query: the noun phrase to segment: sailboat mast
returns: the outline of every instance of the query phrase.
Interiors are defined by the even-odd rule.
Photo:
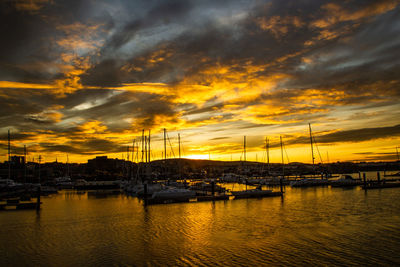
[[[244,136],[244,160],[246,163],[246,136]]]
[[[145,136],[145,153],[144,151],[145,155],[145,161],[147,164],[148,160],[147,145],[148,141],[147,136]]]
[[[267,162],[268,174],[270,170],[270,164],[269,149],[269,140],[267,136],[266,139],[266,150],[267,158]]]
[[[310,141],[311,147],[312,163],[313,169],[314,171],[315,157],[314,159],[313,145],[313,141],[312,134],[311,125],[309,122],[309,127]]]
[[[39,176],[38,174],[39,185],[40,187],[41,179],[41,155],[39,155],[38,164],[39,162]]]
[[[135,139],[133,139],[132,146],[133,144],[132,153],[132,162],[135,162],[135,156],[134,158],[135,152]]]
[[[151,130],[148,130],[148,161],[150,164],[151,158],[151,152],[150,145],[151,141],[150,143],[151,139]]]
[[[145,161],[144,160],[144,128],[142,131],[142,141],[141,139],[142,143],[142,149],[141,162]]]
[[[163,132],[164,130],[164,170],[165,178],[166,180],[167,172],[167,166],[166,164],[167,160],[166,162],[167,156],[166,141],[166,128],[164,128]]]
[[[8,160],[10,163],[11,159],[11,150],[10,135],[10,130],[8,130]]]
[[[130,155],[129,144],[127,147],[127,161],[129,161],[130,157]]]
[[[11,151],[10,136],[10,130],[8,130],[8,179],[11,179]]]
[[[282,178],[284,178],[284,162],[283,149],[283,145],[282,136],[280,136],[281,153],[282,167]]]
[[[179,160],[181,157],[181,146],[180,139],[180,135],[178,132],[178,137],[179,151]]]
[[[132,144],[133,145],[132,148],[132,162],[130,164],[131,168],[130,166],[130,179],[132,182],[133,176],[133,171],[134,173],[133,169],[135,160],[135,139],[133,139]]]
[[[70,176],[69,160],[69,157],[67,153],[67,176]]]
[[[182,181],[182,163],[180,159],[181,159],[181,144],[180,137],[180,133],[178,133],[178,138],[179,154],[179,177]]]
[[[136,152],[136,159],[139,164],[139,140],[138,140]],[[136,144],[136,141],[135,142]]]
[[[26,184],[27,169],[27,154],[26,145],[24,145],[24,181]]]
[[[166,162],[167,156],[166,141],[166,130],[164,127],[164,158]]]

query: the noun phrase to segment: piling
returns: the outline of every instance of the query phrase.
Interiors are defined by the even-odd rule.
[[[214,179],[211,183],[212,189],[212,194],[214,197],[215,193],[215,182]]]
[[[146,206],[148,202],[148,200],[147,202],[148,196],[147,197],[148,191],[148,185],[146,181],[143,185],[144,187],[144,202]]]
[[[283,181],[281,177],[280,179],[280,191],[282,194],[283,196]]]
[[[378,184],[381,184],[380,174],[381,173],[377,172],[377,176]]]
[[[366,176],[365,172],[364,174],[363,172],[363,180],[364,186],[364,190],[367,190]]]
[[[148,187],[147,183],[144,183],[144,195],[146,198],[148,191]]]
[[[38,212],[40,209],[40,205],[41,201],[40,199],[41,191],[41,187],[39,184],[37,191],[37,201],[36,208]]]

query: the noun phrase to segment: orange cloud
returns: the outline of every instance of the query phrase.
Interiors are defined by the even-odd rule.
[[[305,24],[299,17],[295,16],[285,16],[283,17],[279,16],[275,16],[268,18],[268,19],[264,17],[256,20],[257,25],[263,30],[267,30],[271,32],[275,37],[275,38],[279,38],[287,34],[290,26],[297,28],[301,27]]]
[[[326,15],[323,19],[319,19],[311,23],[312,26],[320,28],[326,28],[331,26],[340,22],[349,21],[356,21],[365,18],[385,13],[389,11],[394,9],[399,3],[395,0],[390,0],[386,1],[378,1],[352,12],[345,9],[345,5],[342,6],[338,4],[334,3],[328,3],[321,8],[326,11]]]
[[[26,83],[20,82],[0,81],[0,88],[19,88],[24,89],[22,88],[29,89],[55,89],[56,87],[54,85],[44,84]]]
[[[52,0],[16,0],[15,3],[15,7],[19,10],[21,10],[35,12],[43,8],[46,4],[51,3],[52,3]]]
[[[78,127],[78,128],[82,133],[92,135],[90,134],[104,133],[107,129],[108,128],[99,121],[95,120],[93,121],[89,121],[79,126]]]

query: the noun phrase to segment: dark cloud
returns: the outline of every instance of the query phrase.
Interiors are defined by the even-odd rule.
[[[116,128],[124,129],[131,128],[130,123],[140,128],[151,128],[157,124],[157,116],[169,117],[172,121],[177,113],[172,103],[172,99],[161,95],[146,93],[123,91],[111,96],[103,103],[86,109],[84,111],[74,110],[66,112],[67,117],[74,117],[78,116],[84,118],[87,120],[98,120],[102,122],[112,130]],[[128,118],[133,118],[132,123],[123,122],[123,120]],[[122,123],[121,127],[117,126]]]
[[[34,136],[35,135],[24,133],[15,133],[12,131],[10,131],[10,139],[11,141],[18,140],[24,140],[29,139],[29,138]],[[3,133],[1,134],[0,135],[0,140],[3,141],[7,141],[8,139],[8,133]]]
[[[386,153],[378,153],[371,151],[370,152],[356,153],[352,153],[357,156],[362,156],[364,161],[390,161],[397,160],[397,154],[388,152]]]
[[[147,12],[146,16],[131,21],[124,25],[121,30],[117,31],[110,39],[106,45],[106,49],[117,49],[119,48],[134,38],[138,31],[160,24],[168,24],[172,22],[176,22],[189,13],[190,9],[190,1],[180,0],[173,0],[169,1],[162,1],[157,4]]]
[[[368,16],[357,24],[350,20],[331,25],[328,30],[338,37],[317,39],[324,30],[312,25],[316,21],[329,15],[324,7],[327,1],[312,2],[304,1],[274,1],[258,5],[246,18],[225,28],[211,22],[195,29],[190,28],[175,38],[149,47],[144,53],[122,60],[105,59],[95,66],[82,76],[83,83],[88,85],[107,86],[130,82],[165,82],[174,84],[189,76],[196,84],[209,85],[208,80],[198,73],[215,65],[231,66],[231,71],[244,72],[245,62],[250,62],[255,65],[271,64],[257,74],[260,78],[281,72],[290,74],[291,80],[279,86],[289,89],[272,97],[276,99],[283,95],[287,99],[291,94],[301,96],[305,89],[314,88],[344,92],[344,97],[331,105],[354,105],[376,100],[389,100],[384,96],[394,95],[398,98],[399,84],[397,77],[399,50],[397,39],[399,28],[394,26],[399,21],[398,8],[380,16]],[[373,10],[376,2],[369,1],[360,6],[359,1],[350,1],[346,7],[348,13]],[[166,55],[162,61],[151,64],[147,63],[156,51],[164,51]],[[213,107],[204,107],[197,110],[190,110],[187,114],[206,112]],[[262,29],[259,23],[264,20],[276,28]],[[164,15],[179,23],[182,16],[169,16],[167,10]],[[302,61],[302,57],[310,57],[314,64],[307,65]],[[133,38],[123,30],[115,34],[120,34],[129,39]],[[319,107],[308,107],[310,114]],[[154,17],[152,12],[148,12],[146,19]],[[127,64],[134,67],[129,70],[124,68]],[[313,39],[314,45],[304,45]],[[327,55],[326,59],[314,56]],[[223,107],[225,103],[219,103],[217,107]],[[182,7],[183,14],[189,11]],[[256,103],[242,103],[246,106]],[[162,10],[155,6],[153,10]],[[299,111],[294,109],[291,114]],[[275,17],[275,22],[270,21]]]
[[[61,152],[79,154],[90,155],[125,152],[126,148],[119,144],[115,142],[110,141],[110,140],[94,138],[88,138],[87,140],[81,141],[70,141],[66,144],[60,145],[61,144],[45,143],[40,143],[40,145],[45,152]]]
[[[59,41],[69,36],[62,29],[62,27],[74,24],[102,25],[98,30],[105,32],[112,28],[113,22],[108,12],[100,11],[98,7],[103,5],[89,1],[74,0],[72,1],[52,1],[36,5],[41,8],[33,9],[27,8],[34,5],[28,5],[24,8],[20,8],[20,4],[24,1],[2,1],[0,4],[0,35],[3,36],[0,46],[0,80],[14,81],[21,82],[42,83],[47,84],[64,77],[65,71],[62,67],[63,62],[59,59],[63,53],[69,53],[77,51],[71,51],[64,47],[60,46]]]
[[[122,82],[129,82],[126,78],[127,73],[120,68],[122,67],[118,61],[113,59],[106,59],[93,67],[81,76],[82,83],[86,85],[95,85],[104,87],[120,85]],[[130,81],[131,83],[135,81]]]
[[[191,118],[187,123],[200,125],[219,122],[218,127],[210,128],[209,132],[228,131],[233,124],[236,130],[260,127],[274,127],[268,122],[272,120],[299,125],[307,121],[320,119],[339,106],[350,106],[354,109],[391,106],[399,99],[400,85],[400,11],[399,7],[384,11],[383,5],[389,6],[397,1],[346,1],[345,9],[342,2],[322,1],[190,1],[179,0],[165,1],[121,1],[112,5],[106,1],[50,1],[33,10],[18,8],[13,1],[3,1],[0,5],[0,34],[5,37],[0,44],[0,81],[30,82],[48,84],[65,77],[68,69],[75,68],[85,72],[78,75],[83,86],[92,86],[105,89],[79,90],[75,88],[65,92],[60,87],[61,95],[52,90],[36,89],[0,89],[0,123],[4,129],[13,128],[16,140],[34,138],[33,133],[45,132],[54,136],[63,136],[77,141],[64,144],[41,143],[42,147],[49,151],[62,151],[72,153],[91,153],[86,151],[117,151],[118,143],[104,139],[86,139],[82,124],[97,121],[106,133],[136,132],[140,129],[178,122],[180,116]],[[242,97],[224,99],[212,91],[214,82],[220,80],[230,84],[248,82],[251,88],[251,80],[264,80],[276,74],[285,74],[288,78],[278,82],[273,90],[260,88],[259,95],[252,98]],[[342,131],[316,136],[317,141],[323,143],[367,141],[399,135],[399,125],[391,127],[381,127]],[[107,89],[129,83],[166,83],[173,96],[142,92],[131,92]],[[177,104],[181,85],[191,84],[210,86],[209,98],[201,104],[195,97],[183,104]],[[261,107],[261,112],[249,115],[254,121],[239,121],[236,113],[251,111],[250,107]],[[86,37],[91,47],[70,47],[76,43],[60,44],[70,37],[75,42]],[[288,144],[308,144],[308,139],[285,136]],[[60,57],[66,53],[80,60],[66,63]],[[219,67],[226,68],[226,73],[206,72]],[[261,144],[248,144],[254,148]],[[229,75],[242,74],[239,78]],[[240,93],[240,87],[232,89]],[[224,124],[228,119],[235,122]],[[249,73],[250,66],[256,69]]]
[[[352,142],[360,142],[374,140],[384,138],[394,138],[400,136],[400,125],[393,126],[384,127],[368,128],[363,128],[351,130],[345,130],[326,134],[322,134],[314,133],[315,142],[323,144],[337,143]],[[304,136],[297,138],[291,138],[285,143],[289,145],[294,144],[309,144],[310,140],[308,136]]]
[[[56,33],[53,28],[44,18],[32,13],[18,10],[12,1],[2,1],[0,4],[0,35],[3,37],[0,43],[0,80],[8,80],[28,82],[48,82],[54,76],[60,75],[57,73],[53,73],[44,66],[40,69],[36,68],[40,65],[34,63],[43,62],[51,64],[51,60],[56,60],[57,56],[53,52],[53,42],[43,41]]]
[[[148,129],[160,127],[160,123],[167,121],[172,122],[176,121],[179,107],[173,104],[171,99],[165,96],[147,93],[136,93],[127,91],[107,90],[80,90],[67,94],[62,98],[52,94],[50,90],[41,90],[1,89],[0,94],[0,110],[4,109],[0,116],[0,121],[3,126],[4,131],[1,136],[0,140],[7,140],[7,129],[12,129],[12,139],[23,141],[38,137],[42,134],[50,135],[56,137],[64,137],[71,140],[76,139],[80,140],[91,133],[87,133],[81,126],[88,122],[97,121],[101,126],[100,133],[120,133],[129,131],[133,134],[144,128]],[[2,93],[7,97],[1,97]]]

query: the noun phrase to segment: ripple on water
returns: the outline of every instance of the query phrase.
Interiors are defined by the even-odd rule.
[[[288,188],[283,202],[280,198],[248,199],[230,201],[158,205],[145,207],[135,198],[115,198],[99,199],[60,194],[52,198],[43,198],[44,205],[40,214],[30,211],[0,213],[0,247],[4,254],[0,259],[0,266],[17,265],[96,265],[177,266],[221,266],[231,265],[244,266],[277,265],[399,265],[400,245],[400,189],[390,189],[383,191],[340,190],[327,188],[299,189],[293,190]]]

